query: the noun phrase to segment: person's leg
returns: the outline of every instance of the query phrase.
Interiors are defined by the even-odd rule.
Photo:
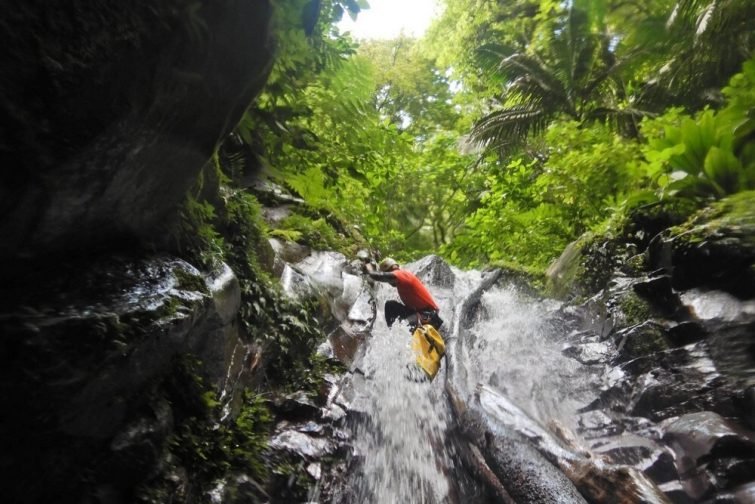
[[[389,327],[394,323],[396,319],[401,318],[406,318],[414,313],[411,309],[399,302],[394,300],[386,301],[384,309],[386,322]]]

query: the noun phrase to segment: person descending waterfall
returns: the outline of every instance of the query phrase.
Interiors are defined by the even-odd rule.
[[[412,329],[419,325],[430,324],[438,330],[444,321],[438,316],[439,308],[426,286],[411,272],[400,268],[398,263],[393,258],[385,258],[380,263],[378,267],[380,271],[375,271],[375,265],[367,261],[364,265],[365,272],[374,280],[388,283],[397,288],[398,294],[403,303],[393,300],[386,301],[384,311],[386,322],[390,327],[398,318],[407,321]]]

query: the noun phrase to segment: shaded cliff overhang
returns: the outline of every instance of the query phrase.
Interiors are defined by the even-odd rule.
[[[155,3],[123,3],[101,0],[83,2],[11,1],[0,24],[0,43],[4,48],[0,63],[0,163],[0,260],[7,265],[59,253],[76,253],[116,245],[149,243],[164,235],[179,203],[220,140],[232,129],[267,79],[272,59],[270,0],[165,0]]]

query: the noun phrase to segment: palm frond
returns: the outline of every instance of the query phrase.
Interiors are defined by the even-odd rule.
[[[492,112],[481,119],[475,124],[470,135],[471,139],[487,150],[494,150],[504,155],[517,147],[522,145],[528,136],[542,131],[547,124],[549,116],[542,108],[524,105],[500,109]]]
[[[586,117],[587,120],[597,120],[611,123],[616,130],[626,137],[635,138],[639,135],[639,124],[642,119],[646,117],[655,117],[654,113],[650,111],[632,107],[619,107],[604,106],[592,109]]]
[[[518,52],[513,47],[502,44],[494,43],[489,43],[480,46],[474,51],[475,64],[481,68],[490,71],[497,71],[500,61]]]
[[[750,0],[679,0],[667,22],[670,40],[667,50],[670,55],[658,80],[683,103],[696,108],[710,102],[709,90],[719,88],[735,73],[740,69],[741,65],[755,49],[755,25],[752,21],[755,17],[755,3]]]
[[[582,89],[582,93],[585,98],[593,96],[597,90],[607,82],[614,81],[617,83],[615,87],[620,88],[620,83],[621,81],[619,73],[629,64],[630,60],[629,58],[624,58],[622,59],[614,60],[612,64],[603,68],[602,70],[592,73]]]
[[[560,102],[560,109],[569,110],[573,108],[563,84],[554,74],[552,70],[533,57],[522,54],[514,54],[501,61],[499,67],[509,77],[509,92],[519,92],[526,100],[544,100]]]

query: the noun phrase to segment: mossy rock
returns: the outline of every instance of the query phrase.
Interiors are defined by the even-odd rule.
[[[650,304],[645,300],[641,298],[634,292],[628,291],[619,299],[619,306],[622,318],[625,326],[630,326],[640,324],[652,317],[654,314]]]
[[[191,271],[184,267],[174,267],[172,271],[177,283],[176,287],[180,290],[195,291],[209,296],[209,290],[207,287],[204,277],[197,271]]]
[[[622,271],[631,276],[638,276],[647,271],[650,265],[648,257],[646,253],[636,254],[630,257],[622,266]]]
[[[549,295],[560,298],[589,296],[603,288],[611,276],[616,265],[616,258],[619,251],[617,242],[591,233],[586,233],[577,240],[568,245],[560,257],[550,265],[545,274],[546,280],[545,292]]]
[[[616,227],[613,233],[617,240],[633,243],[638,246],[640,252],[644,251],[655,236],[669,228],[683,223],[703,205],[700,201],[686,198],[671,198],[629,209]]]
[[[506,261],[493,261],[489,266],[495,268],[501,269],[501,281],[515,285],[524,292],[533,295],[537,295],[545,290],[546,282],[546,278],[544,272],[540,269],[527,267]]]
[[[280,229],[272,230],[272,235],[308,246],[316,250],[332,250],[344,253],[349,253],[354,241],[338,229],[344,228],[340,224],[334,225],[334,218],[328,219],[324,217],[312,217],[304,213],[294,212],[280,223]]]
[[[620,334],[616,342],[618,351],[618,361],[624,362],[641,357],[652,355],[669,349],[669,345],[666,339],[663,328],[652,322],[646,322],[635,326]]]
[[[650,257],[653,267],[666,268],[671,272],[674,288],[680,290],[698,287],[721,289],[743,298],[755,298],[755,191],[747,191],[729,197],[713,204],[698,212],[683,224],[670,228],[650,246]]]

